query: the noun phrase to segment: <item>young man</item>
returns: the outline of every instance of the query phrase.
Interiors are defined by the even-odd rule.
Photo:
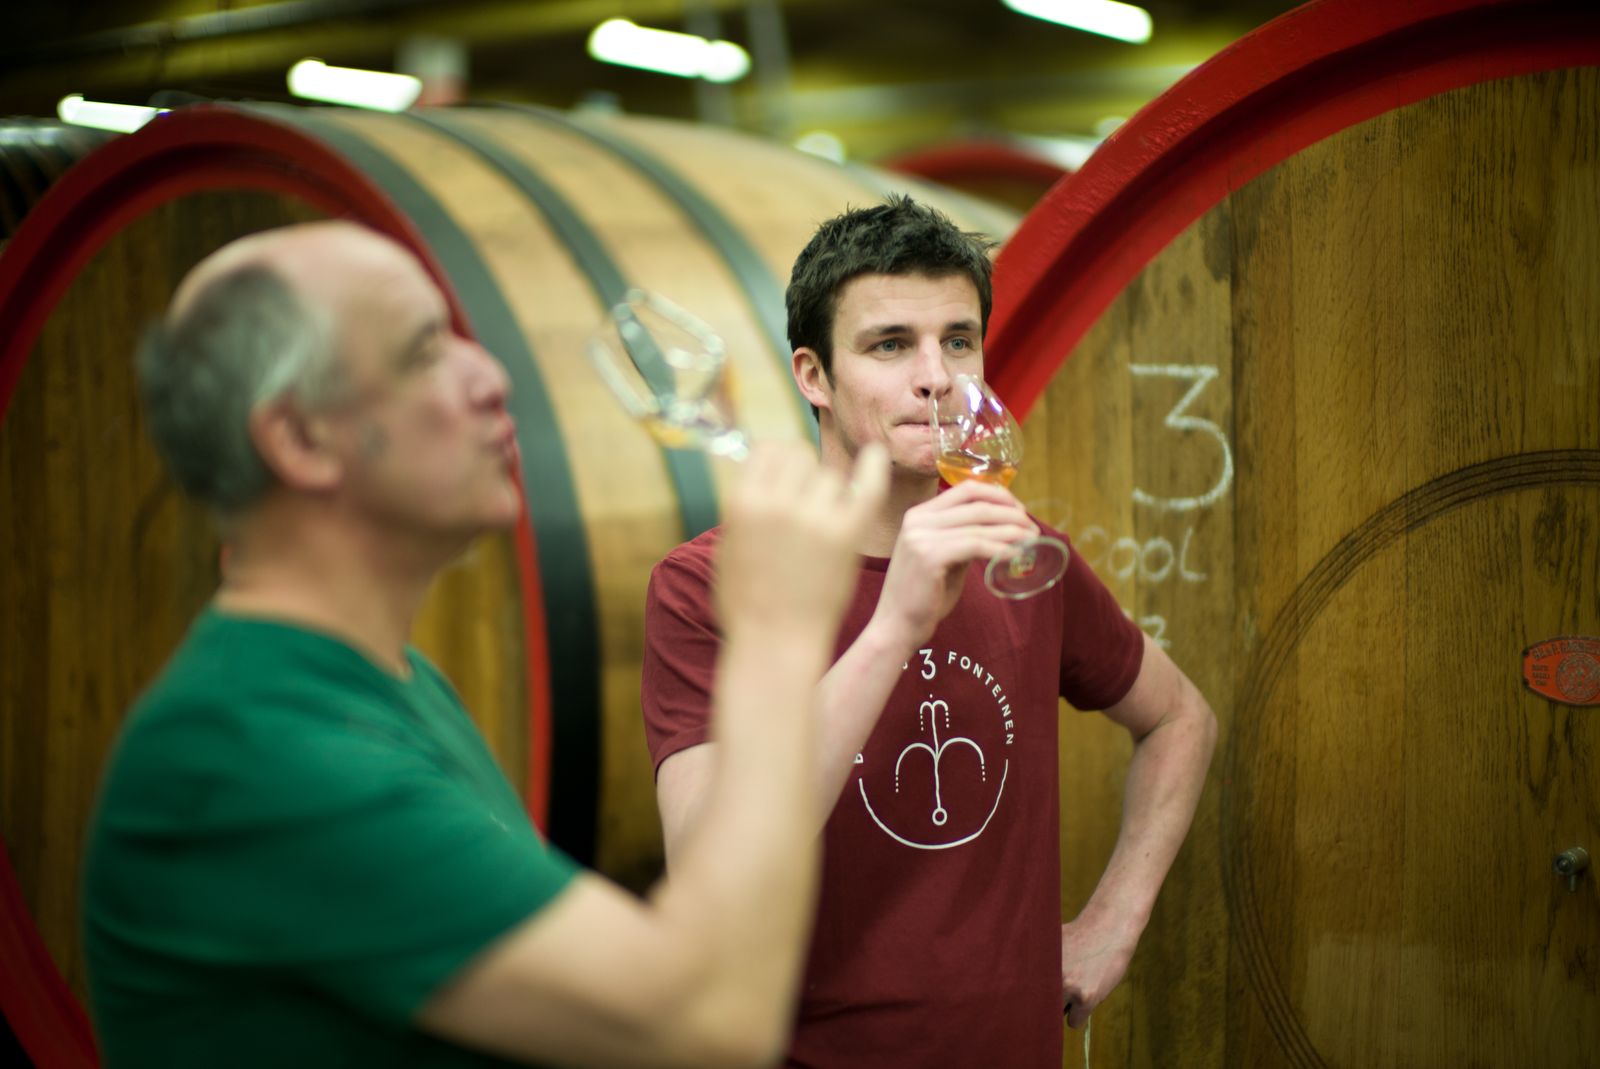
[[[815,788],[811,700],[852,582],[854,545],[882,501],[887,467],[880,452],[862,459],[854,488],[801,451],[757,453],[729,502],[717,601],[729,635],[716,667],[714,732],[732,761],[708,779],[704,818],[672,878],[640,902],[543,845],[445,679],[406,642],[412,619],[434,575],[484,531],[513,524],[520,510],[506,372],[486,351],[453,331],[443,297],[415,259],[395,243],[347,222],[301,225],[242,239],[191,272],[140,353],[140,378],[151,432],[180,484],[219,513],[231,550],[225,583],[124,726],[90,831],[83,904],[93,1017],[110,1067],[557,1064],[569,1067],[771,1065],[784,1046],[816,883],[815,828],[804,815]]]
[[[960,372],[979,374],[991,292],[987,244],[906,198],[825,222],[796,262],[787,295],[794,376],[819,415],[822,463],[839,471],[869,445],[886,447],[892,466],[890,494],[858,546],[865,558],[830,670],[818,686],[816,812],[825,837],[823,888],[790,1065],[810,1069],[1001,1066],[1011,1069],[1058,1069],[1062,1055],[1061,1011],[1076,1028],[1122,978],[1195,808],[1212,751],[1216,723],[1202,697],[1162,651],[1133,626],[1077,554],[1057,587],[1025,601],[1000,601],[982,584],[982,562],[1038,529],[1006,489],[969,481],[940,494],[928,408]],[[707,734],[711,673],[726,628],[712,603],[712,565],[727,534],[713,531],[675,550],[654,572],[648,601],[644,701],[669,862],[674,869],[698,835],[718,772],[740,759]],[[1135,740],[1118,844],[1093,897],[1074,921],[1060,923],[1057,761],[1058,695],[1123,725]]]

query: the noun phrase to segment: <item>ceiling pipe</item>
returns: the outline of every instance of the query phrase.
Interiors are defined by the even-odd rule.
[[[761,127],[769,136],[788,141],[794,132],[789,103],[792,86],[791,63],[786,22],[778,0],[746,0],[746,21],[752,57]]]
[[[462,29],[462,8],[474,13],[465,21],[477,24],[485,12],[501,10],[516,16],[513,20],[529,31],[536,24],[544,34],[561,27],[576,32],[589,29],[617,7],[602,0],[569,0],[564,4],[541,2],[539,15],[529,21],[527,0],[455,4],[439,0],[287,0],[247,8],[205,13],[105,30],[62,40],[28,44],[0,51],[0,72],[8,73],[71,61],[165,49],[205,41],[280,31],[317,23],[365,19],[413,12],[438,13],[442,29],[460,38],[475,35]],[[633,0],[629,8],[637,18],[680,19],[686,14],[685,0]],[[743,0],[699,0],[714,11],[737,8]],[[807,0],[825,6],[846,3],[851,0]]]
[[[698,116],[702,123],[731,127],[735,125],[735,119],[731,91],[728,85],[711,82],[704,77],[695,79],[693,88]],[[716,11],[704,0],[685,0],[684,30],[712,42],[722,39],[721,21]]]
[[[287,0],[281,3],[185,16],[168,20],[144,23],[0,52],[0,69],[12,70],[110,54],[163,49],[173,45],[287,29],[318,22],[390,14],[412,8],[438,6],[438,0]]]

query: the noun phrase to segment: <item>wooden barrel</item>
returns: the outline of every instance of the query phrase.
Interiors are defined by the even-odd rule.
[[[1570,883],[1553,872],[1553,858],[1572,847],[1600,850],[1600,394],[1600,11],[1591,4],[1452,0],[1324,0],[1283,16],[1197,70],[1128,124],[1030,214],[1000,257],[989,352],[998,389],[1023,409],[1030,452],[1016,490],[1067,531],[1124,605],[1210,696],[1223,732],[1200,812],[1124,984],[1094,1016],[1094,1065],[1216,1067],[1600,1066],[1600,899],[1592,870]],[[1102,721],[1069,719],[1063,742],[1065,914],[1080,909],[1113,846],[1128,740]]]
[[[71,165],[114,135],[102,131],[68,125],[50,120],[25,117],[0,118],[0,250],[17,229],[21,220],[44,193]]]
[[[0,449],[0,836],[0,1007],[39,1066],[92,1065],[75,910],[80,843],[103,758],[129,700],[151,679],[217,581],[217,545],[204,517],[169,484],[142,433],[128,358],[138,327],[160,311],[183,272],[232,237],[289,221],[330,216],[358,219],[412,247],[445,289],[456,319],[504,362],[512,379],[528,515],[515,536],[487,540],[443,578],[419,621],[416,639],[452,676],[535,818],[568,852],[637,887],[660,871],[659,829],[638,707],[643,595],[650,567],[676,543],[715,523],[722,471],[697,454],[665,453],[626,419],[582,357],[581,342],[630,284],[653,288],[705,316],[730,342],[743,420],[757,436],[807,438],[815,427],[790,378],[781,293],[792,261],[818,221],[906,184],[895,176],[841,167],[739,134],[641,118],[587,118],[513,107],[421,111],[403,116],[266,106],[186,108],[109,144],[63,179],[25,222],[0,262]],[[957,196],[918,189],[970,228],[1015,218]]]

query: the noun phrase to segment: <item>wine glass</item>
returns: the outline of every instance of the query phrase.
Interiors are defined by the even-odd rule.
[[[602,325],[588,339],[585,351],[601,377],[629,415],[636,420],[663,446],[678,449],[697,448],[741,462],[749,456],[749,441],[736,422],[725,343],[705,322],[658,294],[631,288],[608,312]]]
[[[936,468],[949,486],[973,478],[1005,487],[1015,478],[1022,456],[1022,432],[1009,412],[980,377],[958,374],[947,394],[930,400],[930,418],[936,451]],[[986,586],[997,596],[1010,599],[1029,598],[1053,587],[1067,570],[1068,548],[1060,539],[1035,535],[989,561],[984,574]]]

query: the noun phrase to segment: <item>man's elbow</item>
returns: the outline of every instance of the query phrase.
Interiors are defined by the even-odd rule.
[[[703,993],[677,1013],[663,1016],[669,1032],[657,1050],[673,1052],[663,1063],[684,1069],[770,1069],[781,1061],[789,1039],[792,1016],[771,1005],[754,1006],[741,992],[729,992],[725,995]]]
[[[669,970],[642,992],[633,1010],[650,1035],[647,1043],[663,1069],[769,1069],[782,1061],[794,1020],[792,986],[732,948],[718,946],[716,938],[708,933],[678,930],[679,941]]]
[[[780,1063],[789,1037],[787,1024],[775,1018],[767,1022],[747,1020],[740,1021],[724,1020],[699,1037],[700,1054],[688,1064],[705,1069],[770,1069]]]
[[[1180,678],[1180,686],[1177,703],[1184,715],[1192,720],[1196,727],[1204,730],[1213,737],[1216,732],[1216,717],[1204,695],[1192,680],[1185,675]]]
[[[1218,721],[1212,709],[1197,687],[1185,677],[1179,677],[1175,691],[1164,703],[1164,710],[1149,728],[1141,733],[1137,729],[1129,728],[1136,747],[1160,738],[1159,748],[1176,753],[1180,751],[1190,756],[1193,762],[1202,769],[1208,767],[1215,748],[1218,735]]]
[[[1187,718],[1191,721],[1197,755],[1202,766],[1208,766],[1214,753],[1219,731],[1217,717],[1205,698],[1192,683],[1187,683],[1185,707]]]

